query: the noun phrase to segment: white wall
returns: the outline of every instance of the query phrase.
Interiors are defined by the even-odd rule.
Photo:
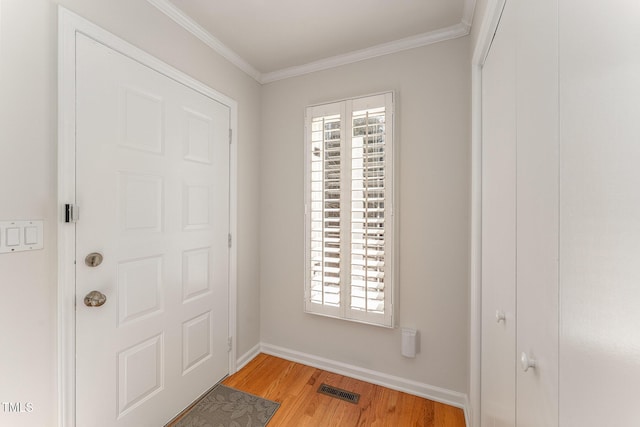
[[[0,255],[0,323],[2,327],[0,342],[0,402],[31,402],[34,411],[22,414],[6,413],[0,403],[0,425],[23,426],[53,426],[56,422],[57,387],[56,334],[57,293],[56,248],[57,206],[56,191],[57,121],[57,2],[238,101],[239,106],[238,187],[238,299],[243,302],[238,306],[238,355],[243,354],[259,342],[259,254],[256,239],[259,223],[254,213],[258,211],[260,85],[216,54],[144,0],[0,0],[0,201],[0,219],[45,219],[45,249],[38,251]]]
[[[468,273],[470,156],[470,89],[469,36],[433,45],[265,85],[262,97],[262,141],[260,185],[261,305],[261,336],[262,342],[467,394],[468,380]],[[421,351],[415,360],[403,358],[400,353],[400,331],[342,321],[303,313],[304,244],[303,229],[303,118],[306,105],[386,90],[396,90],[398,167],[399,261],[399,303],[397,309],[400,325],[418,328],[421,335]]]
[[[560,147],[560,287],[560,425],[564,427],[605,425],[618,427],[640,425],[638,398],[640,394],[640,176],[640,128],[638,117],[640,102],[640,62],[639,51],[640,29],[637,23],[640,12],[640,5],[637,1],[613,0],[606,3],[594,0],[562,0],[560,4]]]
[[[55,83],[54,52],[55,35],[48,2],[3,1],[0,5],[0,198],[0,216],[3,220],[20,219],[45,219],[44,250],[11,254],[0,254],[0,323],[2,330],[0,338],[0,402],[30,402],[34,405],[32,414],[7,415],[0,405],[0,425],[24,426],[43,425],[54,425],[56,357],[56,307],[55,230],[56,158]]]

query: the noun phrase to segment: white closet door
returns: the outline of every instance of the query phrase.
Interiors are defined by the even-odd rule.
[[[515,300],[516,278],[516,92],[515,14],[512,1],[508,0],[483,70],[483,88],[482,241],[482,346],[481,411],[482,427],[515,426],[515,357],[516,321]]]
[[[522,355],[535,360],[536,367],[525,372],[521,365],[517,370],[517,427],[553,427],[558,425],[558,169],[558,29],[557,16],[558,0],[545,0],[525,1],[519,0],[517,10],[517,117],[517,311],[518,315],[517,336],[517,354],[519,365]]]

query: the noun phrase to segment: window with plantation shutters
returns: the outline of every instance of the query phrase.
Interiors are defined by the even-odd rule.
[[[305,141],[306,174],[305,179],[305,225],[306,229],[305,268],[305,311],[318,314],[391,327],[393,322],[393,93],[376,95],[306,108]]]

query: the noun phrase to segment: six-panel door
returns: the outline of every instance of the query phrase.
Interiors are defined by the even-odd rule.
[[[80,208],[80,220],[76,223],[77,426],[123,426],[162,425],[228,373],[229,163],[229,108],[85,36],[77,34],[76,200]],[[89,307],[84,304],[84,296],[95,289],[108,298],[102,307]],[[103,260],[99,267],[85,264],[85,256],[93,251],[102,254]]]

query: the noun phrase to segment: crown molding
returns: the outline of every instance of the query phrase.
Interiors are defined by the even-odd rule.
[[[460,23],[446,28],[409,37],[340,55],[335,56],[299,66],[295,66],[272,72],[263,74],[261,80],[263,84],[301,75],[345,65],[369,59],[423,46],[468,35],[471,27],[463,23]]]
[[[476,0],[465,0],[462,19],[460,23],[452,26],[355,51],[327,58],[302,65],[290,67],[267,73],[262,73],[206,30],[168,0],[146,0],[151,4],[237,67],[260,83],[264,84],[288,78],[328,69],[427,45],[468,35],[470,31]]]
[[[216,52],[222,56],[244,72],[259,82],[261,78],[261,73],[239,55],[202,27],[168,0],[147,0],[150,4],[154,6],[178,24],[198,38]]]

